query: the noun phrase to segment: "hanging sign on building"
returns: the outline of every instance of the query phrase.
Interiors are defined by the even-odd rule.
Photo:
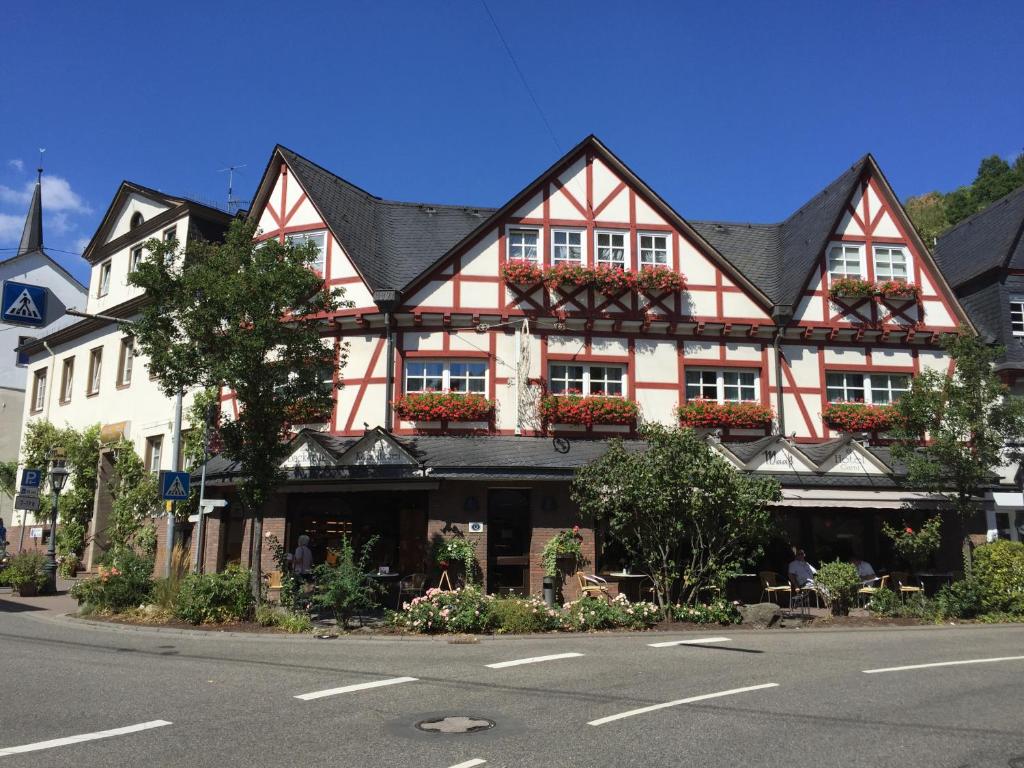
[[[0,317],[5,322],[36,327],[45,326],[47,290],[43,287],[26,284],[13,281],[4,281],[0,301]]]

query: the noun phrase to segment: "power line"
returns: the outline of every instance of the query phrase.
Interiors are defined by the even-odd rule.
[[[562,151],[560,144],[545,114],[527,81],[493,14],[487,4],[486,0],[480,0],[519,77],[526,91],[533,103],[558,151]]]

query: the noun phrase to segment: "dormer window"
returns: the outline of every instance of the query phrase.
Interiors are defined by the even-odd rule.
[[[1010,321],[1012,334],[1019,337],[1024,335],[1024,295],[1012,295],[1009,302],[1010,306]]]
[[[829,252],[829,273],[832,278],[862,278],[861,246],[854,244],[838,244],[832,246]]]
[[[141,225],[144,221],[144,218],[141,212],[136,212],[131,215],[130,221],[130,229],[134,229]]]
[[[326,232],[322,230],[321,231],[294,233],[288,235],[287,238],[290,243],[297,246],[301,246],[311,242],[315,244],[317,249],[317,255],[311,266],[319,273],[323,275],[325,267],[326,239]]]
[[[902,247],[894,246],[875,246],[874,251],[874,268],[876,281],[892,281],[904,283],[908,281],[908,264],[906,251]]]

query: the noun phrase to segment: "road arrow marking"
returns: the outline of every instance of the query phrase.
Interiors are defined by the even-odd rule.
[[[125,727],[55,739],[16,747],[0,748],[0,757],[26,753],[95,740],[107,738],[170,725],[171,722],[164,720],[155,720]]]

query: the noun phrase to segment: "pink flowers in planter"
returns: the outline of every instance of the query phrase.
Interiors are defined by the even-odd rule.
[[[828,404],[822,412],[823,421],[830,427],[838,431],[853,432],[874,431],[892,429],[899,421],[899,413],[895,406],[889,405],[874,405],[856,402],[837,402]]]
[[[571,424],[591,426],[595,424],[604,425],[627,425],[635,423],[639,412],[638,404],[625,398],[600,395],[585,395],[574,393],[550,395],[541,399],[539,408],[542,419],[547,424]]]
[[[521,285],[530,285],[539,283],[544,280],[544,269],[538,264],[531,261],[518,259],[509,261],[502,267],[502,277],[509,283]]]
[[[876,285],[876,291],[879,297],[886,299],[917,299],[921,289],[915,284],[890,280],[881,282]]]
[[[587,267],[575,262],[563,262],[544,268],[535,262],[522,260],[510,260],[502,267],[502,277],[509,283],[519,285],[533,285],[543,283],[550,288],[564,286],[572,288],[587,287],[611,297],[627,292],[675,292],[685,289],[685,277],[666,266],[646,266],[637,271],[606,265]]]
[[[920,289],[916,284],[891,280],[881,281],[875,284],[859,278],[844,277],[832,279],[828,292],[831,299],[870,298],[877,297],[883,300],[915,300],[919,297]]]
[[[478,394],[450,392],[423,392],[409,394],[395,401],[393,405],[395,412],[400,418],[411,421],[487,421],[494,409],[493,402]]]
[[[682,426],[696,428],[707,428],[726,427],[744,429],[758,429],[770,427],[774,418],[774,413],[770,407],[754,402],[734,402],[720,403],[713,401],[696,399],[681,405],[676,411]]]

